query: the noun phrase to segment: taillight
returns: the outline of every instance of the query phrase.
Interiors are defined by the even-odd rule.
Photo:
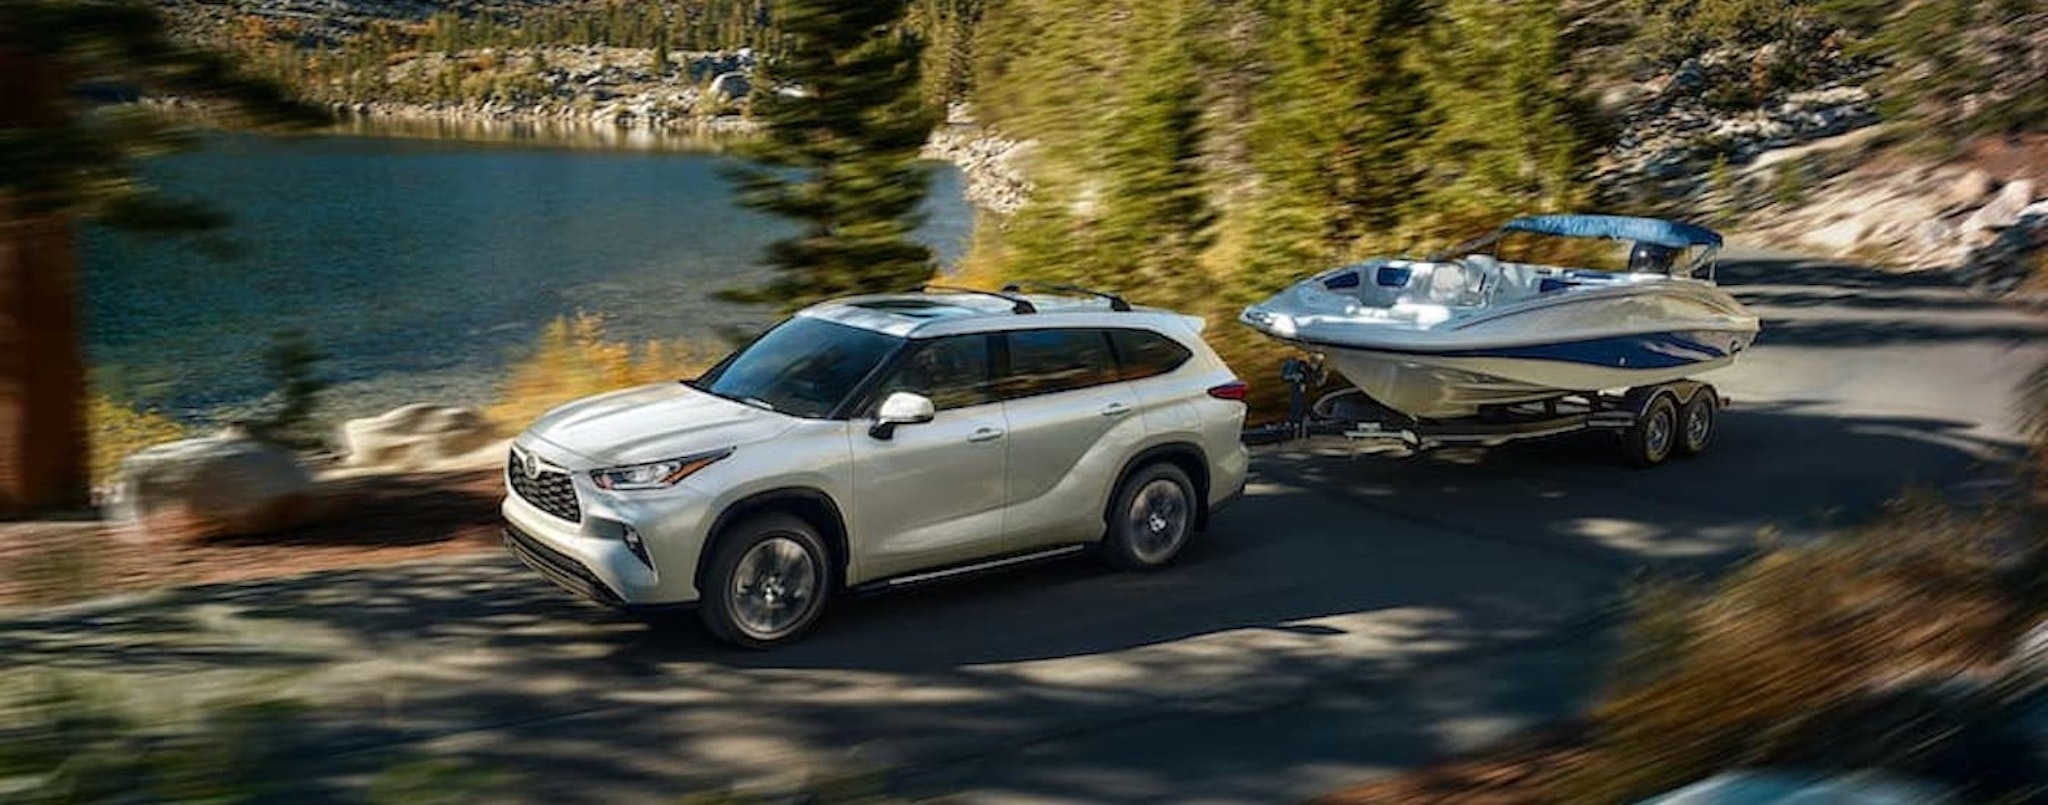
[[[1235,380],[1231,382],[1211,387],[1207,391],[1209,396],[1219,399],[1242,401],[1246,399],[1249,389],[1248,384],[1242,381]]]

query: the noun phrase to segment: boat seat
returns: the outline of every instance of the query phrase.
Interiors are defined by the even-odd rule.
[[[1430,266],[1428,282],[1420,300],[1439,305],[1464,306],[1476,304],[1482,299],[1489,272],[1460,262],[1435,263]]]

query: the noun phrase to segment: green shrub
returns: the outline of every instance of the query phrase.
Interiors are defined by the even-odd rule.
[[[315,447],[321,443],[320,429],[315,417],[320,401],[319,396],[330,384],[318,375],[318,367],[328,356],[314,348],[303,331],[287,330],[273,335],[273,342],[263,355],[265,374],[273,389],[267,412],[255,423],[260,433],[280,444],[293,447]]]
[[[18,684],[0,710],[0,781],[7,782],[10,803],[48,803],[140,801],[232,803],[260,801],[273,792],[282,739],[300,711],[289,702],[256,699],[213,702],[185,712],[150,714],[110,685],[56,677],[45,677]]]

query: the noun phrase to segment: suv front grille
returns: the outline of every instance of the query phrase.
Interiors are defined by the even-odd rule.
[[[537,472],[529,473],[525,457],[516,449],[511,452],[506,469],[509,486],[516,495],[547,514],[571,522],[580,522],[580,505],[570,477],[567,473],[543,466],[536,466]]]

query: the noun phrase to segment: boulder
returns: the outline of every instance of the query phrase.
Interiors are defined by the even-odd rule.
[[[1741,771],[1721,774],[1645,801],[1641,805],[1845,805],[1928,805],[1961,801],[1944,788],[1927,782],[1872,773],[1851,774],[1828,778],[1793,773],[1762,771]]]
[[[420,469],[464,456],[492,443],[496,437],[492,427],[478,412],[467,408],[426,404],[414,404],[398,408],[376,417],[350,420],[341,426],[341,439],[349,466],[400,469]]]
[[[1951,208],[1965,208],[1978,205],[1993,191],[1995,184],[1993,177],[1982,168],[1973,168],[1954,180],[1949,189],[1944,203]]]
[[[2009,182],[1993,197],[1964,221],[1961,228],[1966,234],[1977,231],[2001,229],[2016,224],[2022,213],[2034,199],[2035,185],[2033,181],[2022,179]]]
[[[1957,232],[1955,227],[1941,220],[1924,220],[1915,225],[1911,234],[1911,245],[1918,250],[1926,252],[1933,252],[1954,246]]]
[[[716,98],[729,99],[737,99],[746,97],[751,91],[750,80],[746,74],[734,71],[722,74],[713,79],[708,89],[709,94]]]
[[[2048,685],[2048,620],[2034,626],[2019,639],[2009,660],[2010,672],[2019,679],[2031,685]]]
[[[1837,253],[1849,252],[1862,242],[1871,228],[1871,223],[1861,218],[1851,217],[1833,223],[1804,235],[1801,239],[1811,245]]]
[[[2012,225],[1999,230],[1987,243],[1972,249],[1960,267],[1960,274],[1965,280],[1996,293],[2006,293],[2030,279],[2041,250],[2048,247],[2048,205],[2029,205]],[[2039,212],[2027,212],[2037,206],[2045,207]],[[1978,234],[1988,234],[1987,230],[1978,230]]]
[[[116,518],[145,536],[165,530],[183,536],[219,536],[263,533],[307,522],[317,509],[311,474],[285,449],[250,437],[245,431],[231,428],[217,435],[184,440],[151,447],[124,459],[116,485],[114,502]]]

